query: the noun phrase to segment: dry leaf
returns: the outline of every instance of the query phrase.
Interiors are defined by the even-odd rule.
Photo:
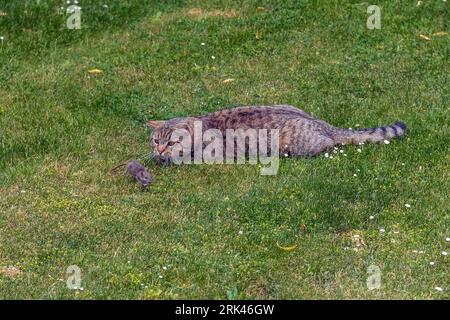
[[[227,83],[235,81],[236,80],[232,78],[228,78],[228,79],[223,80],[223,83]]]
[[[448,32],[442,31],[438,32],[437,32],[432,35],[436,36],[443,36],[448,35]]]
[[[279,248],[284,251],[290,251],[294,250],[297,246],[298,245],[286,246],[282,246],[277,242],[276,244],[278,248]]]
[[[98,69],[92,69],[87,71],[89,72],[87,73],[94,74],[102,74],[103,72],[102,70]]]
[[[11,278],[15,277],[23,273],[22,272],[19,268],[13,266],[10,266],[6,267],[1,267],[0,270],[0,274],[3,274]]]
[[[214,10],[206,13],[208,16],[217,17],[233,18],[238,16],[237,12],[233,10],[228,11]]]
[[[352,246],[355,251],[358,251],[364,249],[366,246],[363,233],[361,230],[351,230],[345,233],[345,237],[349,238],[351,241]]]
[[[198,19],[202,19],[208,17],[216,17],[229,18],[233,18],[238,16],[238,13],[234,10],[225,11],[219,10],[205,11],[200,8],[193,8],[187,11],[190,16]]]
[[[256,32],[255,36],[257,40],[258,39],[261,39],[262,37],[262,33],[260,32]]]
[[[188,13],[189,15],[194,16],[200,18],[202,15],[203,17],[203,10],[199,8],[193,8],[188,11]]]
[[[425,40],[428,41],[432,41],[430,40],[432,39],[427,36],[421,34],[420,37],[420,38]]]

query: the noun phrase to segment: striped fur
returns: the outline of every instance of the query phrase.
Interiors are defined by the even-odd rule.
[[[334,139],[337,143],[344,144],[358,144],[364,142],[368,142],[372,143],[381,142],[385,140],[389,140],[393,138],[398,138],[402,136],[406,133],[407,129],[406,124],[397,120],[393,125],[389,125],[380,127],[369,128],[358,130],[352,130],[338,129],[335,134]]]
[[[226,109],[203,115],[184,118],[176,118],[165,121],[150,121],[148,125],[154,128],[151,138],[150,143],[155,151],[155,156],[166,160],[171,158],[171,146],[178,142],[169,141],[173,130],[183,128],[187,130],[192,134],[193,121],[202,121],[202,130],[217,129],[223,132],[227,129],[270,129],[279,129],[280,137],[280,153],[284,156],[314,156],[339,144],[356,144],[364,142],[379,142],[403,136],[406,132],[406,124],[398,122],[388,126],[358,130],[353,130],[338,128],[320,119],[315,118],[302,110],[288,105],[275,105],[271,106],[248,106]]]

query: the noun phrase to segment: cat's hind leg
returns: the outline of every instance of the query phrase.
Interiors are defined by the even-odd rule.
[[[316,156],[327,150],[332,148],[335,144],[334,140],[326,136],[322,135],[315,135],[308,137],[310,139],[303,139],[294,144],[289,146],[289,156],[293,157],[310,156]]]
[[[316,156],[329,149],[333,148],[335,144],[334,140],[328,137],[321,135],[318,140],[316,144],[312,145],[308,155],[312,156]]]

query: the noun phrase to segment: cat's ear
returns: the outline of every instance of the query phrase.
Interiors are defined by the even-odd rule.
[[[147,122],[147,126],[154,128],[157,128],[163,125],[165,121],[164,121],[151,120]]]

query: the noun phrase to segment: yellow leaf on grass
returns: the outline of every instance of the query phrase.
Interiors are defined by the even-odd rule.
[[[448,32],[442,31],[438,32],[437,32],[432,35],[436,36],[443,36],[448,35]]]
[[[93,74],[102,74],[103,72],[102,70],[98,69],[94,69],[96,68],[89,70],[88,69],[88,73]]]
[[[223,80],[223,83],[227,83],[235,81],[236,80],[232,78],[228,78],[228,79]]]
[[[290,251],[294,250],[297,246],[298,245],[286,246],[282,246],[277,242],[276,244],[278,248],[279,248],[284,251]]]
[[[432,39],[427,36],[421,34],[420,37],[422,39],[428,41],[432,41],[430,40]]]

